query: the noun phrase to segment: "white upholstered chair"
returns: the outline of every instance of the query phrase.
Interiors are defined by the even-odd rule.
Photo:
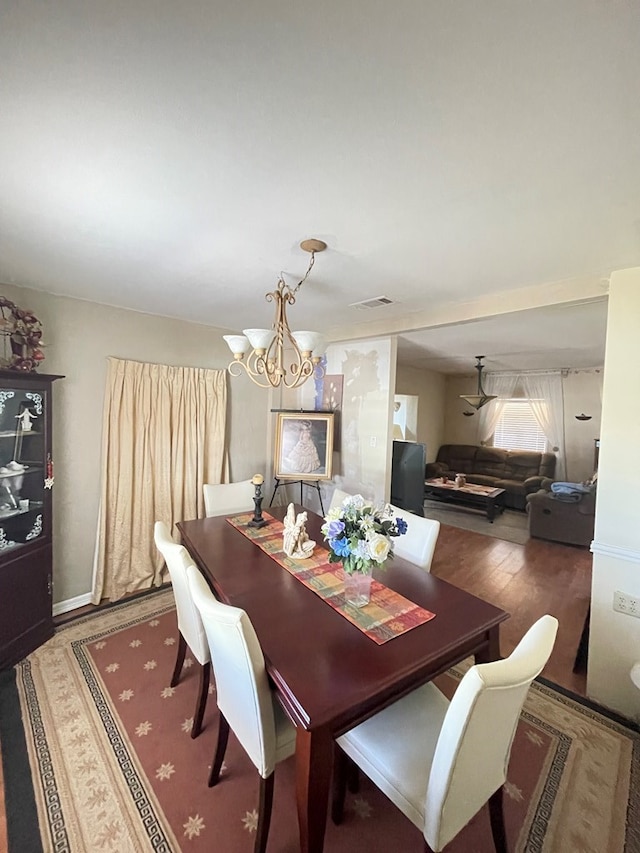
[[[558,624],[554,617],[545,615],[532,626],[509,657],[500,661],[472,666],[461,680],[450,703],[432,683],[424,685],[338,738],[339,770],[332,811],[334,822],[342,822],[347,755],[424,834],[426,850],[441,851],[488,801],[494,842],[498,853],[506,851],[502,803],[502,794],[512,745],[521,710],[531,683],[544,667],[552,651]]]
[[[188,569],[189,584],[193,600],[200,613],[208,639],[216,682],[219,713],[219,728],[217,744],[209,780],[209,787],[217,784],[231,728],[257,769],[261,778],[258,827],[256,832],[255,851],[261,853],[265,850],[268,835],[271,813],[275,764],[295,753],[295,728],[286,716],[270,688],[263,655],[257,636],[249,618],[244,611],[218,601],[211,592],[205,580],[194,565]]]
[[[242,482],[223,484],[204,484],[203,488],[205,507],[205,513],[206,517],[230,514],[240,512],[248,512],[254,510],[253,498],[255,493],[255,487],[250,479]]]
[[[192,600],[187,578],[187,568],[193,561],[185,548],[174,541],[166,524],[158,521],[154,527],[154,538],[156,546],[164,558],[171,580],[176,607],[179,635],[177,655],[171,682],[172,688],[177,685],[184,662],[187,645],[200,665],[200,675],[199,688],[191,732],[191,738],[197,737],[201,730],[208,692],[210,677],[210,653],[204,629],[199,613]]]
[[[338,488],[336,488],[333,493],[329,507],[331,509],[341,506],[342,502],[347,498],[352,496],[350,494]]]
[[[436,520],[422,517],[396,507],[392,506],[394,516],[403,518],[407,523],[407,533],[392,540],[394,554],[413,563],[428,572],[430,570],[436,544],[440,529],[440,522]]]

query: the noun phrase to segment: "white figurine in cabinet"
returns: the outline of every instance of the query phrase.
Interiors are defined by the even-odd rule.
[[[33,420],[38,416],[33,413],[29,407],[26,407],[21,413],[15,416],[18,420],[19,424],[23,431],[31,431],[33,424]]]

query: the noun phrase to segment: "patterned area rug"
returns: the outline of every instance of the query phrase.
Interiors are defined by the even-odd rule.
[[[528,523],[528,517],[526,513],[510,509],[506,509],[495,517],[493,523],[489,522],[485,512],[474,508],[458,506],[433,499],[424,499],[424,511],[425,517],[437,520],[444,524],[479,533],[523,545],[529,540]]]
[[[211,790],[206,783],[215,743],[217,712],[212,686],[202,735],[193,741],[189,736],[198,680],[195,663],[188,658],[178,687],[169,687],[178,635],[171,591],[161,591],[74,621],[58,630],[54,638],[0,680],[0,732],[6,789],[9,853],[113,851],[119,853],[146,851],[238,853],[252,850],[257,817],[258,776],[232,734],[220,784]],[[530,692],[514,744],[505,803],[509,850],[563,853],[620,853],[640,850],[638,794],[640,790],[640,736],[636,730],[543,683],[536,683]],[[325,848],[328,853],[422,849],[421,834],[363,777],[358,795],[348,794],[345,822],[338,828],[328,819]],[[294,853],[298,850],[293,759],[277,766],[269,853]],[[446,850],[450,853],[493,853],[488,817],[484,809]],[[451,693],[461,673],[459,669],[438,683]]]

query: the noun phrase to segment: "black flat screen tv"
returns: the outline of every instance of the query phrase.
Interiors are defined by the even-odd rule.
[[[393,441],[392,462],[391,503],[396,506],[423,516],[425,468],[426,460],[426,446],[421,443],[401,441]]]

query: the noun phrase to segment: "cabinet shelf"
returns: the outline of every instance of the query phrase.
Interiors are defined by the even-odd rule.
[[[18,436],[22,437],[33,436],[40,436],[43,434],[38,430],[0,430],[0,438],[5,438],[10,437],[14,438]]]
[[[16,516],[24,515],[37,510],[42,510],[43,504],[42,502],[31,501],[29,507],[24,509],[0,509],[0,522]]]
[[[0,479],[6,479],[44,471],[44,466],[40,465],[28,465],[21,471],[13,471],[9,473],[0,473]]]

